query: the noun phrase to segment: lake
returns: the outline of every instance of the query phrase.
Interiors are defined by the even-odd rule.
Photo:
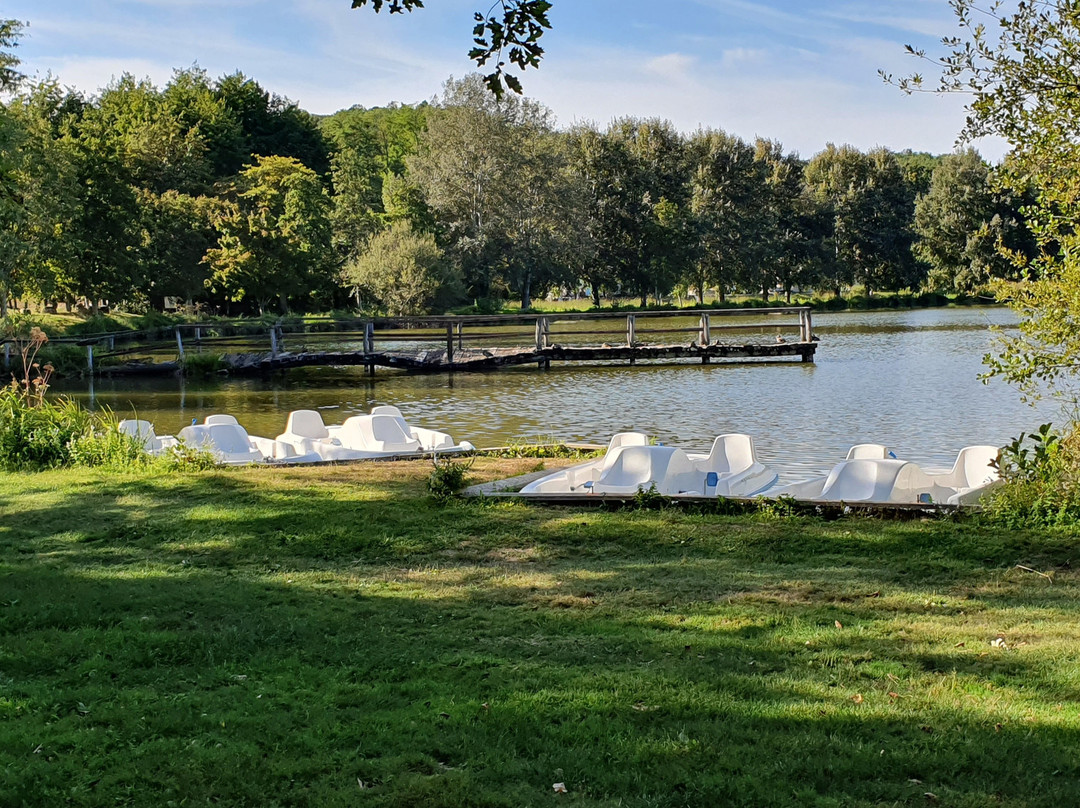
[[[303,408],[319,409],[327,423],[338,423],[377,404],[396,404],[412,424],[443,430],[480,446],[559,440],[605,443],[614,431],[646,431],[661,441],[705,452],[716,434],[741,431],[753,436],[760,458],[776,467],[787,482],[836,463],[854,442],[885,443],[899,456],[938,470],[949,466],[961,446],[980,443],[1000,445],[1043,422],[1063,420],[1055,404],[1044,401],[1034,408],[1022,403],[1016,391],[997,381],[983,385],[981,357],[993,346],[992,325],[1007,328],[1016,322],[1011,312],[998,308],[958,308],[887,312],[814,313],[814,330],[820,340],[815,364],[781,363],[638,365],[554,365],[547,371],[526,367],[487,373],[412,375],[382,369],[372,378],[361,368],[314,368],[293,370],[267,378],[192,380],[182,378],[69,380],[53,387],[91,406],[110,406],[118,416],[151,419],[159,433],[171,433],[214,412],[233,413],[250,433],[272,437],[283,431],[288,411]]]

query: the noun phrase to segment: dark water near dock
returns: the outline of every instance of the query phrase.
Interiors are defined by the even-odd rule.
[[[1008,326],[1015,321],[1008,310],[963,308],[891,312],[814,314],[814,331],[821,337],[816,364],[571,365],[540,371],[532,367],[485,373],[423,376],[380,370],[372,379],[360,368],[317,368],[293,370],[267,379],[102,379],[56,385],[56,390],[79,398],[89,405],[111,407],[119,417],[140,417],[153,421],[159,433],[176,433],[181,427],[216,411],[235,415],[250,433],[273,437],[283,430],[288,411],[303,408],[320,409],[326,423],[338,423],[377,404],[396,404],[415,425],[440,429],[484,447],[514,441],[582,440],[603,443],[615,432],[634,428],[687,448],[706,450],[715,435],[731,431],[751,433],[762,459],[774,465],[788,481],[837,462],[853,442],[878,442],[932,469],[948,466],[961,446],[977,443],[1001,444],[1047,420],[1062,421],[1055,404],[1024,405],[1015,391],[997,381],[985,386],[979,379],[982,355],[992,348],[991,325]]]

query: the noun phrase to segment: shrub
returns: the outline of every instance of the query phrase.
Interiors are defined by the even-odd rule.
[[[474,461],[474,457],[465,461],[434,455],[433,460],[434,468],[428,480],[428,490],[435,501],[441,504],[446,504],[458,493],[465,488],[467,481],[467,474]]]
[[[983,499],[985,517],[992,521],[1014,527],[1074,526],[1080,523],[1080,431],[1075,423],[1065,436],[1054,432],[1048,422],[1031,435],[1023,434],[1002,449],[999,464],[1003,484],[990,492]]]

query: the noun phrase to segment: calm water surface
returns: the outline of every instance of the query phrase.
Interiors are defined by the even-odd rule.
[[[440,429],[484,447],[516,440],[576,440],[606,442],[612,433],[624,430],[643,431],[686,448],[706,450],[715,435],[733,430],[753,435],[760,456],[789,481],[837,462],[854,442],[878,442],[930,468],[948,467],[960,447],[980,442],[999,445],[1046,420],[1061,421],[1056,406],[1045,402],[1036,409],[1022,403],[1015,391],[997,381],[985,386],[978,378],[982,357],[993,345],[992,325],[1007,327],[1015,321],[1008,310],[968,308],[893,312],[814,314],[814,329],[821,339],[815,364],[569,365],[453,375],[412,376],[381,369],[372,379],[360,368],[299,369],[265,379],[228,379],[196,382],[182,379],[106,379],[60,389],[92,406],[109,406],[122,418],[137,414],[154,422],[158,433],[171,433],[216,411],[234,414],[250,433],[273,437],[283,430],[288,411],[303,408],[320,409],[326,423],[337,423],[382,403],[397,404],[411,423]]]

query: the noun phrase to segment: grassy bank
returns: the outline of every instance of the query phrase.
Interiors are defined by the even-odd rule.
[[[1080,643],[1075,535],[1051,532],[1006,532],[968,523],[715,517],[668,511],[587,512],[503,503],[433,506],[424,495],[426,464],[375,464],[340,468],[258,469],[147,476],[78,471],[0,476],[0,805],[507,806],[570,804],[615,806],[814,805],[1062,806],[1080,803]],[[474,476],[491,478],[525,472],[536,460],[478,460]]]

